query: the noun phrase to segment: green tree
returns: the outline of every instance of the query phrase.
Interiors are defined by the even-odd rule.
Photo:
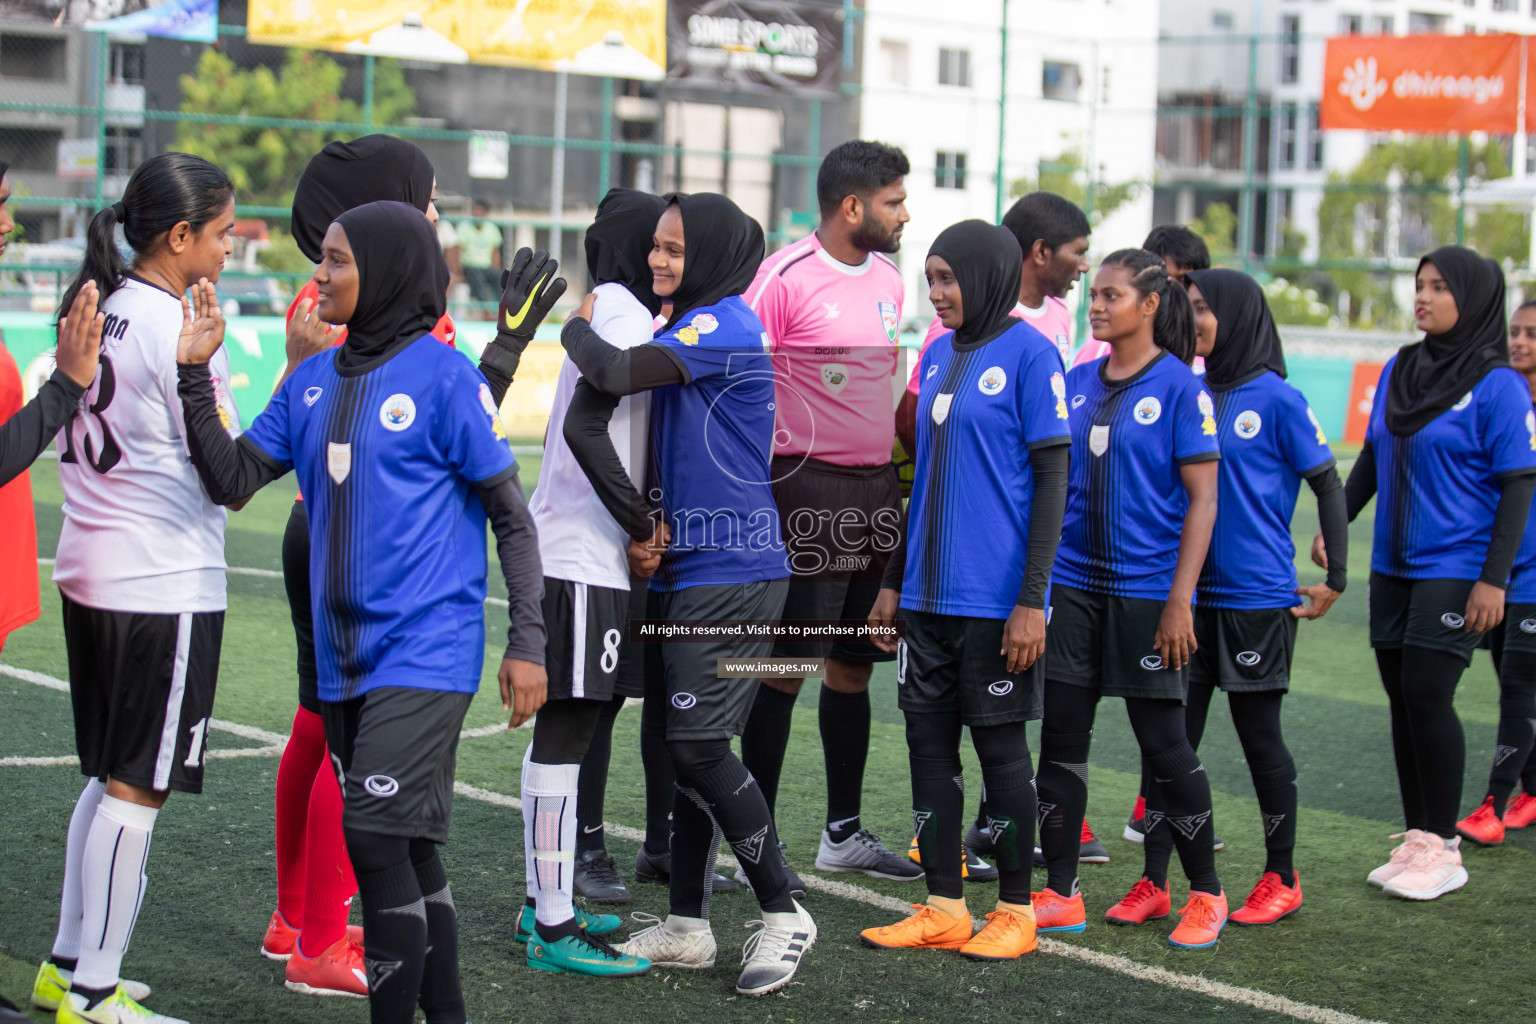
[[[1188,226],[1204,240],[1210,252],[1213,263],[1220,263],[1224,257],[1230,257],[1235,254],[1238,217],[1229,204],[1218,201],[1207,206],[1204,212]]]
[[[1017,198],[1034,191],[1044,190],[1058,194],[1082,208],[1087,209],[1087,174],[1081,154],[1075,150],[1067,150],[1052,160],[1039,161],[1037,177],[1021,177],[1010,184],[1010,198]],[[1096,224],[1121,206],[1137,197],[1145,186],[1142,182],[1132,181],[1120,183],[1095,182],[1092,215],[1092,221]]]
[[[340,97],[347,69],[320,51],[289,49],[280,68],[240,68],[223,53],[210,48],[203,53],[193,74],[181,76],[182,113],[260,118],[361,123],[364,111],[358,103]],[[213,161],[231,175],[241,203],[285,206],[291,203],[293,189],[308,159],[328,142],[361,133],[182,120],[177,127],[176,148]],[[378,60],[375,72],[374,123],[382,127],[399,123],[415,109],[415,95],[395,60]]]

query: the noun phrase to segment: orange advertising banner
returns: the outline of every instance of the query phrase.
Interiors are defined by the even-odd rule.
[[[1380,376],[1385,363],[1359,362],[1354,365],[1350,393],[1349,405],[1347,409],[1344,442],[1349,445],[1363,445],[1375,399]]]
[[[1324,130],[1352,129],[1374,131],[1400,130],[1424,134],[1479,131],[1513,134],[1518,120],[1520,77],[1520,37],[1515,35],[1415,35],[1411,36],[1347,36],[1327,39],[1320,123]]]

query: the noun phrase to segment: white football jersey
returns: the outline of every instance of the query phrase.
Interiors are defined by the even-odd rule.
[[[141,281],[130,278],[101,305],[106,315],[97,378],[57,440],[65,504],[53,580],[73,602],[101,610],[170,614],[219,611],[226,609],[224,540],[227,512],[211,502],[189,457],[181,402],[177,392],[177,342],[184,318],[179,298]],[[240,433],[237,412],[229,392],[230,362],[222,347],[209,363],[221,419],[233,437]]]
[[[565,358],[557,382],[538,482],[529,507],[537,529],[543,573],[548,577],[620,590],[629,590],[628,534],[603,505],[563,437],[563,425],[580,373],[569,357]],[[624,285],[610,283],[597,286],[592,326],[603,339],[618,348],[629,348],[652,341],[653,317]],[[649,394],[642,393],[621,398],[609,425],[609,436],[635,488],[644,494]]]

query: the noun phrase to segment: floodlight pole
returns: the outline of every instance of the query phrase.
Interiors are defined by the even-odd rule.
[[[1001,222],[1002,217],[1005,191],[1007,186],[1004,175],[1004,150],[1005,146],[1008,75],[1008,32],[1009,0],[1002,0],[1002,12],[1000,34],[1001,51],[1000,68],[998,137],[997,145],[995,205],[994,222]]]
[[[552,158],[550,213],[550,255],[557,260],[561,259],[562,249],[562,235],[563,199],[565,172],[565,148],[568,88],[568,73],[560,70],[555,72],[554,144]]]
[[[1259,107],[1258,96],[1259,47],[1262,30],[1262,0],[1254,0],[1252,30],[1249,37],[1249,62],[1243,124],[1243,187],[1240,195],[1237,242],[1242,269],[1246,272],[1250,270],[1252,262],[1253,227]]]

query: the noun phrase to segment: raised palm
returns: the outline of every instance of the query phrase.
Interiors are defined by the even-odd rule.
[[[225,326],[214,285],[206,279],[201,279],[191,288],[191,301],[184,295],[182,301],[184,324],[179,336],[177,358],[179,363],[193,365],[207,363],[223,343]]]

